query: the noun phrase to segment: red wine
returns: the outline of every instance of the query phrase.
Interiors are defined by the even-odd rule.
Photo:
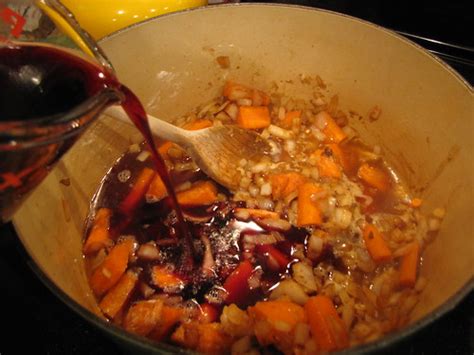
[[[119,83],[116,77],[93,63],[71,53],[51,46],[39,45],[16,45],[0,48],[0,121],[28,120],[45,117],[59,117],[103,90],[111,89],[117,92],[117,97],[123,98],[121,105],[142,134],[151,152],[156,169],[165,184],[178,220],[178,235],[184,239],[183,262],[184,267],[189,270],[193,268],[194,249],[191,235],[186,225],[165,165],[155,146],[144,108],[136,96],[126,87]],[[61,148],[53,146],[51,158],[46,159],[45,164],[31,169],[32,160],[28,159],[18,163],[19,154],[5,153],[10,155],[0,162],[0,213],[16,204],[22,194],[14,195],[21,189],[31,189],[44,178],[48,169],[60,156]],[[27,180],[29,174],[40,177],[28,180],[28,184],[23,184],[21,179]],[[44,152],[37,147],[36,153],[38,160]],[[32,171],[26,176],[18,176],[26,169]],[[65,143],[66,149],[73,143]],[[43,173],[37,174],[40,169]]]
[[[182,258],[182,263],[183,271],[192,271],[194,264],[194,251],[192,237],[190,232],[184,220],[182,210],[179,204],[166,166],[162,158],[156,148],[148,122],[146,113],[141,103],[135,95],[126,87],[121,84],[120,90],[124,95],[125,99],[120,103],[129,117],[142,134],[150,150],[155,167],[165,186],[170,197],[173,209],[175,210],[178,221],[177,225],[178,231],[178,235],[185,240]]]
[[[66,112],[103,90],[117,86],[116,79],[91,62],[64,50],[49,46],[28,45],[0,47],[0,121],[27,120],[58,115]]]

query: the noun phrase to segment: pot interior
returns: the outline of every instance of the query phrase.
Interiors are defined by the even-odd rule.
[[[364,117],[356,127],[368,142],[382,146],[389,160],[416,196],[423,198],[426,212],[441,205],[447,212],[440,233],[424,254],[422,272],[429,282],[413,315],[413,322],[429,315],[472,280],[474,267],[474,250],[471,206],[473,194],[473,133],[473,89],[442,63],[411,43],[387,31],[362,21],[333,13],[306,8],[275,5],[241,5],[205,8],[166,16],[133,27],[105,39],[101,44],[114,65],[121,81],[136,92],[150,113],[165,120],[172,121],[199,105],[215,97],[229,78],[269,91],[278,86],[279,92],[301,99],[310,98],[315,87],[304,78],[319,76],[328,84],[329,93],[339,95],[340,103]],[[142,140],[134,127],[102,116],[81,138],[18,212],[14,219],[16,229],[29,254],[51,281],[81,306],[99,315],[97,304],[89,288],[84,271],[81,250],[84,223],[91,199],[105,173],[130,144]],[[365,118],[375,104],[382,108],[381,119],[371,123]],[[222,69],[215,60],[217,56],[229,56],[231,64],[229,69]]]

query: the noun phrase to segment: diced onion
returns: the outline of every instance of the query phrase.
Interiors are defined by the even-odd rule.
[[[293,136],[293,132],[282,128],[275,125],[271,125],[267,127],[269,133],[274,136],[278,138],[280,138],[284,140],[291,139]]]
[[[233,103],[231,104],[229,104],[224,110],[229,116],[231,119],[236,120],[238,115],[239,110],[237,105]]]
[[[252,106],[252,101],[251,99],[243,98],[244,99],[240,99],[236,101],[237,105],[240,106]]]

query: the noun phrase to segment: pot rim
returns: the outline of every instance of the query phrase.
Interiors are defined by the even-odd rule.
[[[393,30],[360,18],[330,10],[307,6],[290,4],[266,3],[229,3],[227,4],[202,6],[200,7],[187,9],[165,14],[136,23],[130,25],[101,38],[98,41],[99,44],[134,28],[164,18],[170,18],[174,16],[180,16],[189,12],[193,12],[206,11],[210,9],[237,7],[273,7],[295,9],[325,13],[333,16],[342,17],[348,20],[359,23],[383,32],[394,37],[415,48],[420,52],[434,60],[453,75],[454,75],[459,82],[469,90],[471,94],[474,94],[474,87],[458,72],[443,60],[420,45]]]
[[[195,352],[166,344],[154,342],[146,338],[129,333],[87,309],[74,300],[62,290],[48,277],[34,260],[28,254],[29,261],[28,263],[31,268],[49,290],[78,315],[101,330],[107,335],[112,337],[113,341],[117,340],[141,349],[147,352],[159,352],[167,354],[191,354]],[[112,38],[124,32],[152,21],[158,21],[162,18],[169,18],[175,16],[180,16],[189,12],[207,11],[211,9],[233,7],[273,7],[286,8],[294,10],[311,11],[326,13],[332,16],[336,16],[368,26],[376,30],[381,31],[402,41],[438,63],[441,67],[451,73],[458,82],[462,85],[473,95],[474,91],[472,86],[454,69],[442,60],[419,45],[393,31],[376,24],[348,15],[328,10],[305,6],[297,5],[262,3],[243,4],[235,3],[234,4],[214,5],[188,9],[166,14],[131,25],[104,37],[99,40],[99,44]],[[474,275],[457,292],[441,305],[417,321],[399,330],[389,334],[375,341],[366,344],[362,344],[336,353],[334,354],[355,354],[370,353],[381,350],[406,338],[412,336],[421,329],[439,319],[452,310],[470,293],[474,291]]]

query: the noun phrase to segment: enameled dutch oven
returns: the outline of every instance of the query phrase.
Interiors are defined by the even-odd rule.
[[[423,198],[426,211],[442,205],[447,211],[440,233],[424,254],[421,272],[429,281],[414,312],[409,326],[377,341],[351,350],[362,352],[382,349],[415,332],[454,307],[473,288],[474,242],[472,205],[473,197],[473,89],[452,69],[420,47],[388,30],[355,18],[331,12],[296,6],[253,4],[201,8],[163,16],[128,28],[102,40],[101,45],[113,63],[120,79],[137,93],[150,113],[170,121],[218,95],[225,80],[231,78],[269,91],[276,84],[285,94],[303,99],[311,97],[313,87],[300,78],[319,76],[326,82],[331,93],[338,94],[341,104],[365,116],[375,104],[382,108],[381,118],[372,124],[365,120],[353,122],[366,140],[381,146],[410,189]],[[83,317],[100,328],[125,347],[144,352],[175,352],[179,350],[131,335],[108,323],[101,314],[86,278],[81,251],[84,223],[91,199],[105,173],[130,144],[141,140],[139,133],[131,126],[104,116],[95,122],[66,155],[15,216],[14,223],[20,238],[47,284],[62,300]],[[221,68],[216,61],[217,56],[228,56],[231,64],[229,69]]]

